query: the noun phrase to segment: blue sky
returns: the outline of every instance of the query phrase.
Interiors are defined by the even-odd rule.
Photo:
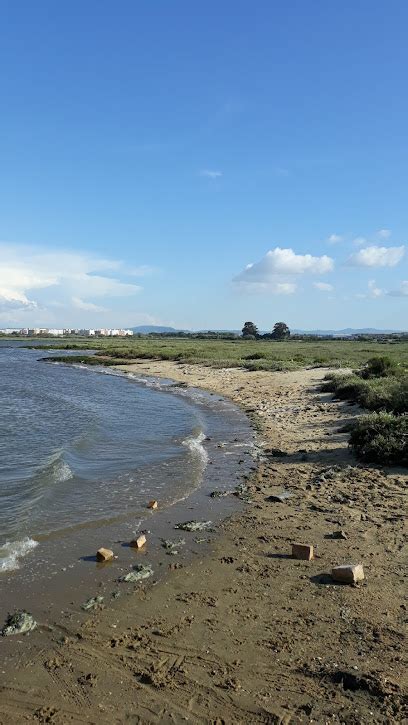
[[[408,279],[406,240],[408,229],[407,178],[408,160],[406,79],[408,68],[408,5],[401,0],[328,2],[278,1],[137,2],[129,1],[0,2],[0,325],[97,326],[168,324],[190,328],[239,328],[248,318],[267,330],[279,319],[297,328],[407,327]]]

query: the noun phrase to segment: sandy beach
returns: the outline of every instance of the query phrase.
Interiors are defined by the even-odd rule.
[[[155,586],[140,585],[135,593],[106,604],[81,623],[55,626],[39,640],[36,633],[21,637],[1,674],[0,725],[23,722],[59,723],[403,723],[408,716],[406,701],[408,685],[404,636],[408,609],[405,531],[407,470],[370,467],[358,463],[347,449],[347,435],[339,430],[357,411],[356,407],[332,401],[330,395],[319,393],[319,384],[327,370],[317,369],[278,373],[208,368],[165,362],[142,362],[120,368],[132,373],[170,378],[226,396],[243,408],[256,426],[262,451],[257,472],[249,481],[249,502],[221,524],[211,552],[181,567],[176,556],[169,560],[168,576]],[[366,579],[357,586],[334,584],[330,576],[333,565],[362,563]],[[310,562],[291,558],[291,543],[314,544],[316,557]],[[291,495],[281,503],[272,498],[285,490]]]

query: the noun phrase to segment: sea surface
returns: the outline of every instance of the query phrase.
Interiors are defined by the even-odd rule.
[[[253,446],[253,437],[245,417],[231,404],[215,395],[175,386],[169,381],[125,375],[108,368],[92,368],[41,361],[48,353],[0,340],[0,576],[25,568],[27,559],[34,559],[44,542],[58,540],[84,530],[118,523],[145,513],[147,500],[158,499],[162,507],[169,507],[186,498],[200,486],[208,463],[209,447],[224,448],[225,471],[237,462],[237,458]]]

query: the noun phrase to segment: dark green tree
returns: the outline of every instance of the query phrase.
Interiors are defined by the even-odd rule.
[[[271,337],[276,340],[282,340],[287,339],[290,335],[290,331],[288,326],[283,322],[277,322],[274,326]]]
[[[245,337],[249,337],[253,338],[254,337],[256,338],[259,334],[257,326],[252,322],[248,321],[244,323],[244,325],[242,329],[242,336]]]

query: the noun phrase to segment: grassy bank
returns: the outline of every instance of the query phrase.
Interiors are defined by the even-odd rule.
[[[285,341],[225,340],[139,339],[121,341],[97,339],[58,344],[58,349],[75,350],[95,350],[97,356],[102,356],[104,365],[111,359],[118,362],[142,359],[170,360],[182,363],[208,365],[214,367],[242,367],[248,370],[267,370],[271,371],[290,370],[305,367],[360,367],[371,357],[385,355],[400,365],[408,367],[408,341],[393,342],[329,340],[319,341],[314,340],[306,341],[291,340]],[[55,349],[55,340],[53,345],[43,344],[39,349]]]
[[[369,360],[363,367],[348,375],[329,374],[322,390],[333,392],[337,398],[357,403],[372,413],[360,416],[351,429],[350,444],[357,455],[365,461],[408,466],[408,371],[406,366],[388,357],[377,357]]]

